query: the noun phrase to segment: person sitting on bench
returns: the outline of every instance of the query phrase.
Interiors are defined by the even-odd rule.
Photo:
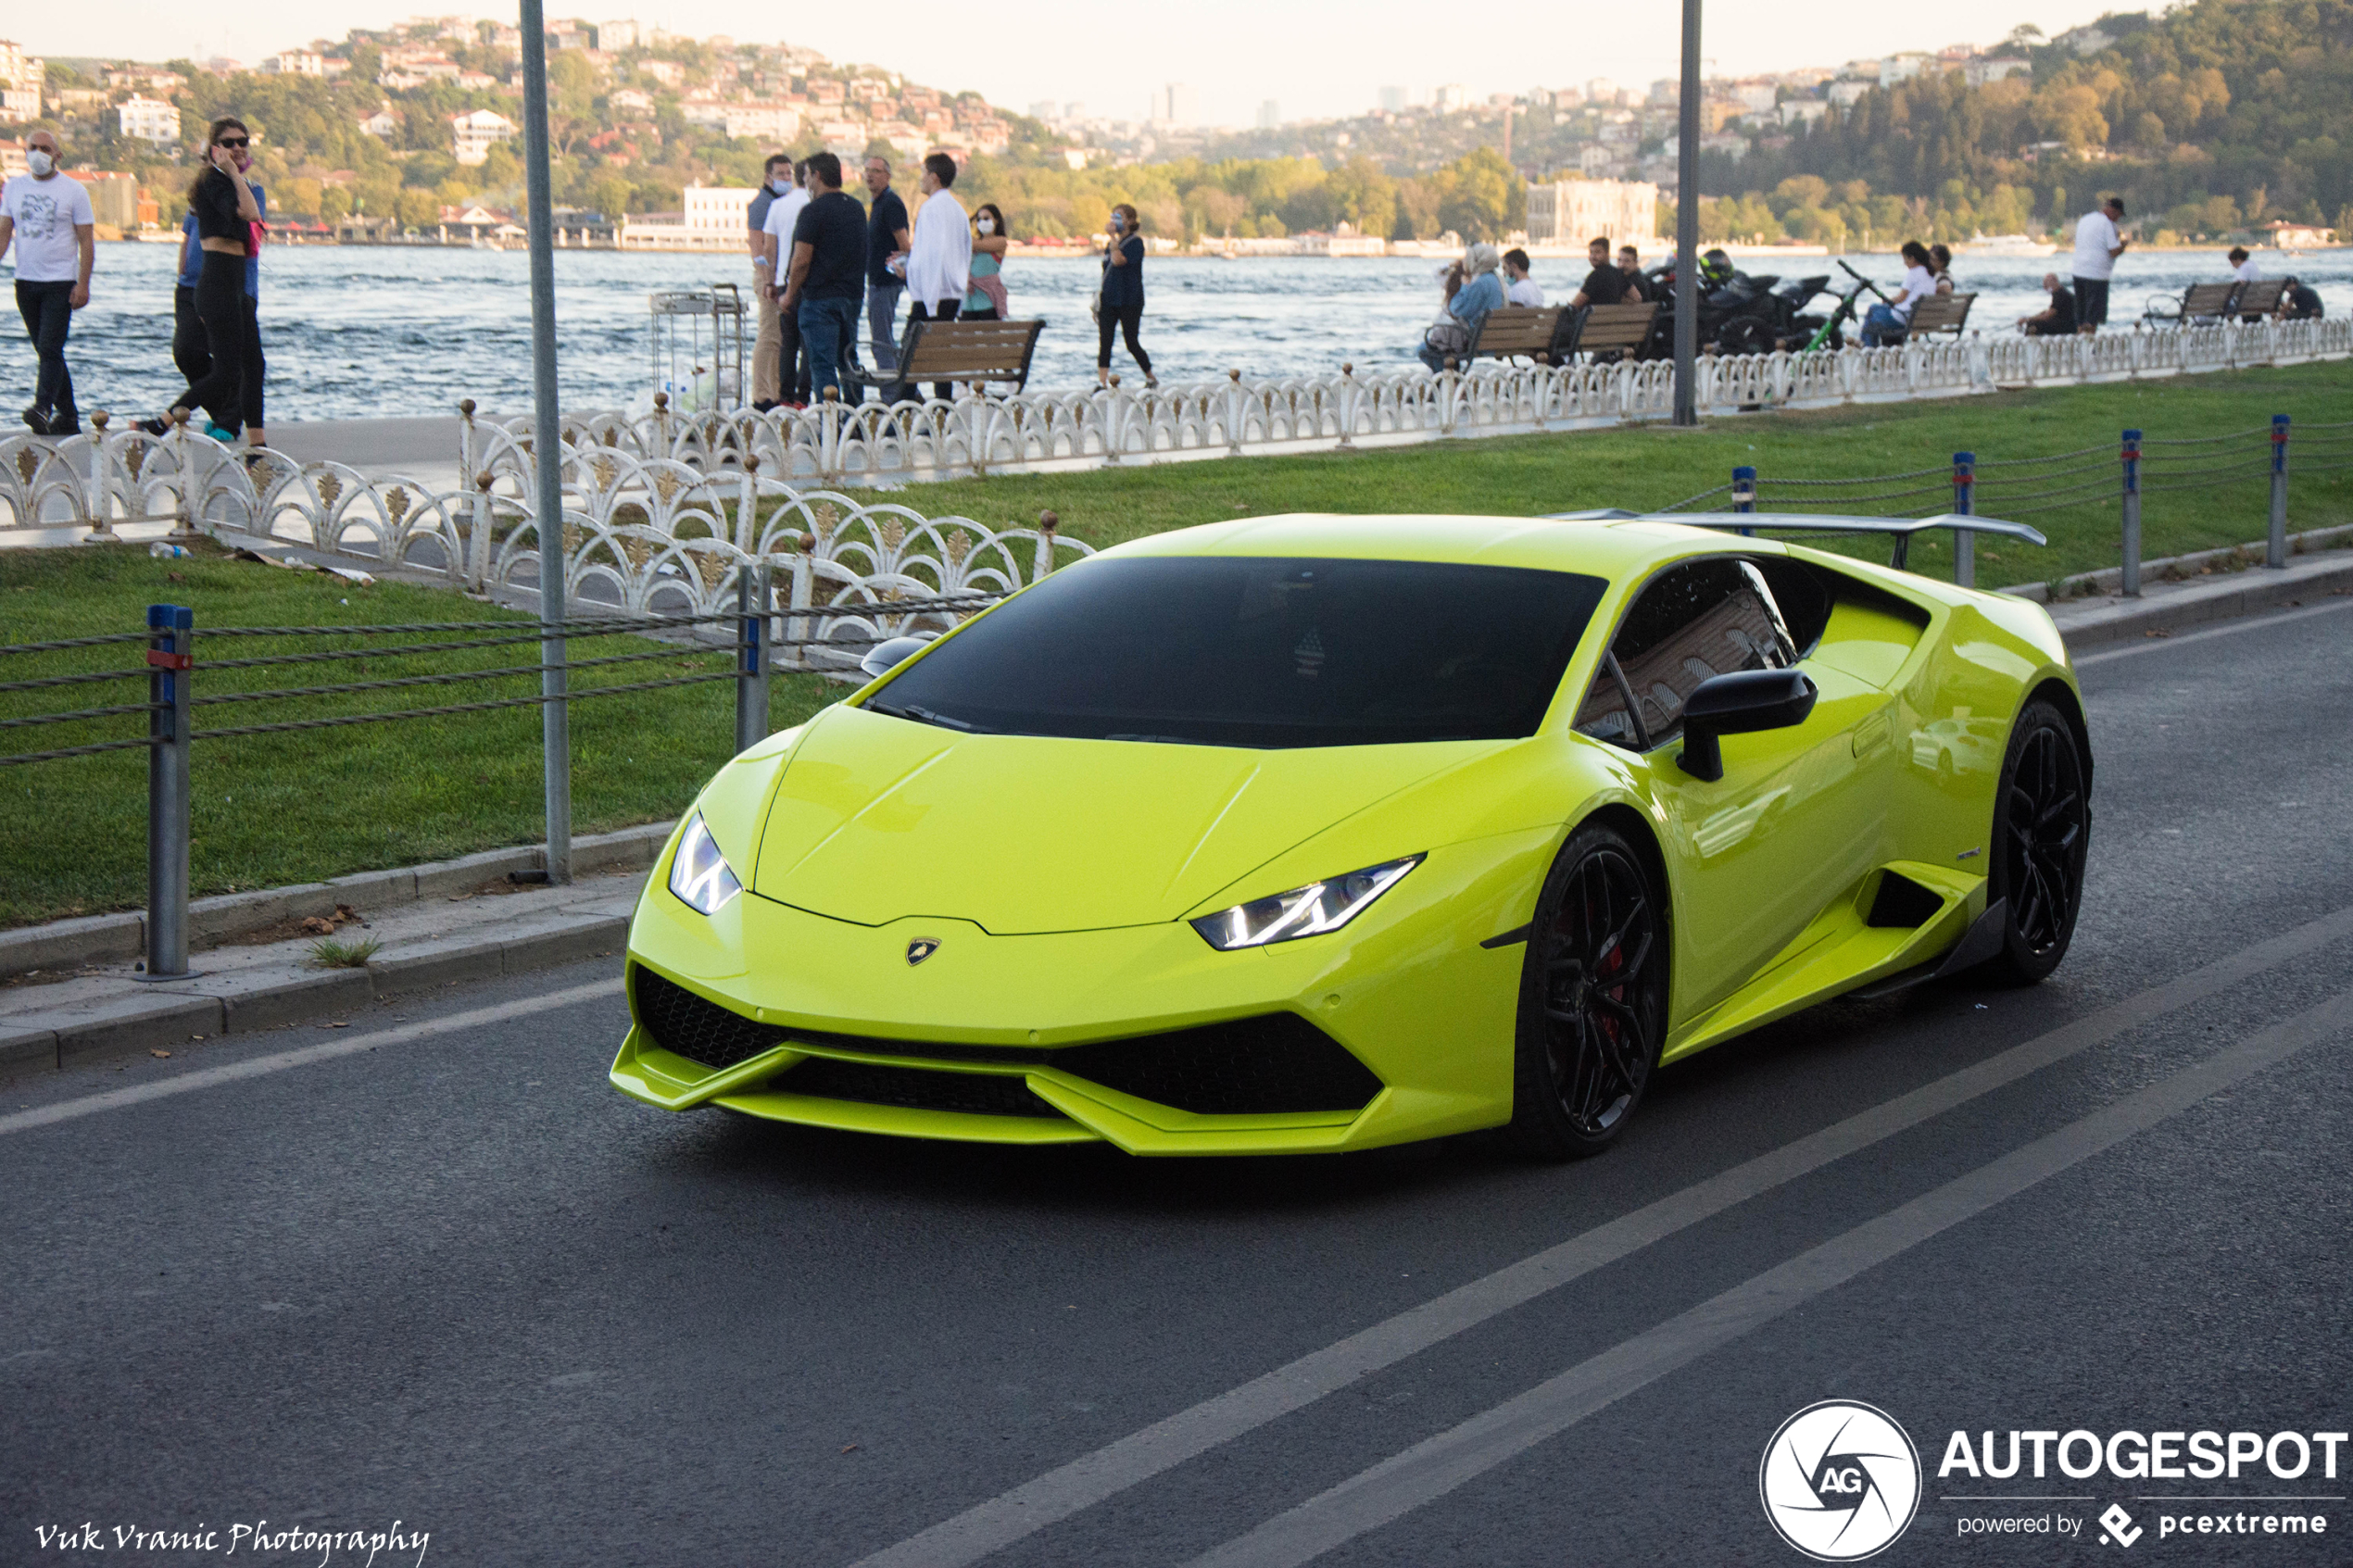
[[[1615,305],[1622,302],[1626,293],[1626,275],[1612,263],[1611,242],[1607,236],[1596,236],[1590,241],[1589,249],[1591,270],[1569,305],[1570,309],[1580,309],[1592,305]]]
[[[1543,292],[1530,276],[1531,267],[1530,259],[1526,250],[1515,247],[1503,253],[1502,262],[1504,274],[1510,280],[1506,288],[1506,304],[1516,307],[1541,307],[1543,304]]]

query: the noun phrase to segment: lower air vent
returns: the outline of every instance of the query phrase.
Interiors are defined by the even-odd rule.
[[[1050,1053],[1053,1066],[1120,1092],[1198,1114],[1217,1115],[1299,1113],[1361,1110],[1383,1087],[1379,1079],[1340,1043],[1296,1014],[1279,1013],[1134,1039],[1062,1048]]]
[[[1916,929],[1933,918],[1943,907],[1944,900],[1930,889],[1892,871],[1883,872],[1866,923],[1869,927]]]
[[[711,1068],[724,1070],[749,1060],[781,1041],[784,1031],[721,1007],[641,966],[631,971],[632,996],[638,1022],[659,1047]]]
[[[937,1071],[812,1057],[766,1084],[767,1090],[900,1108],[990,1115],[1060,1119],[1060,1112],[1032,1092],[1020,1076]]]

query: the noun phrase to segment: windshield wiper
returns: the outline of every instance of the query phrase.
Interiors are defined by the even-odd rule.
[[[965,733],[981,734],[993,733],[981,726],[946,716],[916,704],[888,704],[877,701],[870,701],[863,705],[868,710]]]

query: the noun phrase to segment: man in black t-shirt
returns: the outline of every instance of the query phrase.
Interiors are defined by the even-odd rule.
[[[1580,309],[1592,305],[1615,305],[1622,302],[1626,288],[1625,276],[1612,262],[1610,239],[1605,236],[1593,237],[1589,245],[1590,272],[1576,295],[1568,302],[1571,309]]]
[[[1642,276],[1638,250],[1633,245],[1623,245],[1617,250],[1617,267],[1625,285],[1620,303],[1641,303],[1649,297],[1646,282]]]
[[[853,397],[840,372],[854,345],[857,313],[865,277],[865,211],[855,199],[842,193],[839,157],[828,152],[813,155],[807,164],[812,199],[796,220],[782,309],[794,314],[812,362],[813,398],[822,399],[828,385],[846,402]]]
[[[889,371],[897,369],[895,325],[898,307],[904,289],[903,264],[911,248],[910,221],[904,202],[890,186],[891,168],[887,158],[873,157],[864,163],[864,180],[870,194],[864,245],[864,275],[867,316],[875,370]]]
[[[2075,295],[2056,273],[2048,273],[2043,281],[2043,285],[2050,295],[2050,307],[2035,315],[2020,319],[2019,324],[2027,335],[2072,335],[2077,331],[2078,313]]]
[[[2296,277],[2292,276],[2285,279],[2280,311],[2283,320],[2321,319],[2324,314],[2324,306],[2318,293]]]

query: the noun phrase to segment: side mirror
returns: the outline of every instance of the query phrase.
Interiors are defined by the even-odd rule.
[[[859,668],[869,677],[878,677],[927,645],[931,638],[915,636],[902,636],[887,640],[875,645],[861,659]]]
[[[1693,777],[1711,782],[1720,780],[1724,773],[1718,737],[1726,734],[1749,733],[1795,726],[1811,714],[1818,691],[1807,677],[1792,668],[1742,671],[1715,676],[1702,683],[1688,698],[1683,712],[1683,748],[1677,758],[1678,766]]]

